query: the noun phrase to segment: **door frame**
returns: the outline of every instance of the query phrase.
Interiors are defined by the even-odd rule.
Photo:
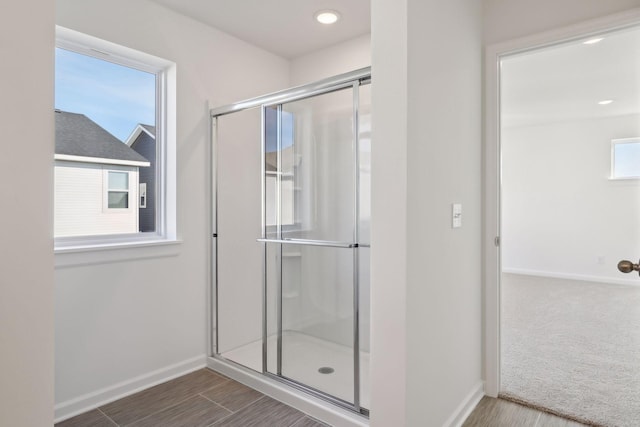
[[[483,242],[484,266],[484,368],[485,394],[492,397],[497,397],[500,391],[500,324],[501,294],[500,281],[501,261],[499,244],[501,217],[501,161],[500,128],[500,61],[503,57],[514,54],[547,47],[576,39],[580,39],[633,26],[640,25],[640,7],[623,12],[501,43],[490,45],[485,48],[485,129],[484,152],[484,219]]]

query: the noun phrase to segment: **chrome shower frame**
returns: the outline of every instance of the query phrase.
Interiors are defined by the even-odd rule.
[[[262,229],[261,238],[256,239],[263,244],[262,267],[262,371],[257,373],[293,388],[304,392],[342,408],[364,416],[369,416],[369,410],[361,406],[360,385],[360,331],[359,246],[366,246],[359,242],[360,205],[359,178],[360,174],[359,113],[359,87],[371,83],[371,68],[367,67],[307,85],[296,87],[224,106],[210,109],[211,131],[210,159],[211,163],[211,229],[209,234],[211,241],[211,253],[209,313],[210,318],[209,351],[210,356],[242,370],[254,371],[225,358],[219,353],[218,332],[218,276],[217,271],[218,249],[218,145],[217,130],[219,117],[254,108],[261,108],[262,134],[261,174],[262,178],[262,205],[261,217]],[[283,239],[281,221],[277,221],[276,239],[270,238],[267,234],[265,200],[265,134],[266,108],[278,107],[277,138],[278,147],[281,143],[281,112],[282,104],[349,88],[353,89],[354,179],[354,219],[353,240],[349,242],[338,242],[292,239]],[[321,246],[353,249],[353,369],[354,398],[352,403],[338,398],[289,378],[282,376],[282,310],[280,301],[277,308],[277,375],[267,371],[267,274],[266,256],[268,243],[280,244],[280,252],[283,244]],[[278,301],[282,295],[282,271],[280,265],[277,269],[278,283]],[[280,199],[280,185],[277,185],[276,201]]]

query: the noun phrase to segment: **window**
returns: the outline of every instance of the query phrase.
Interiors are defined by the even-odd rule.
[[[611,157],[611,179],[636,179],[640,178],[640,138],[627,138],[623,139],[616,139],[612,140]]]
[[[108,209],[129,209],[129,172],[124,172],[108,171],[107,205]]]
[[[146,209],[146,198],[147,196],[146,183],[140,183],[139,186],[139,207],[145,209]]]
[[[55,121],[56,127],[54,217],[54,233],[57,251],[124,244],[175,239],[175,137],[175,63],[57,26],[55,77]]]
[[[292,113],[281,111],[280,131],[281,144],[278,148],[277,133],[277,117],[276,108],[270,107],[265,110],[266,118],[265,151],[265,197],[267,198],[266,225],[275,229],[276,223],[276,211],[275,207],[279,200],[280,224],[286,228],[296,224],[296,209],[299,203],[296,199],[300,183],[296,184],[300,179],[296,162],[294,117]]]

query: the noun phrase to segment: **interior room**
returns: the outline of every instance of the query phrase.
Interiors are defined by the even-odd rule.
[[[4,59],[0,82],[4,156],[0,156],[0,187],[6,224],[0,240],[0,343],[1,347],[0,426],[47,427],[174,379],[212,369],[297,410],[313,422],[339,426],[449,426],[484,425],[468,415],[499,395],[498,294],[494,174],[498,169],[488,142],[494,123],[492,71],[497,66],[488,52],[538,44],[640,22],[638,0],[571,0],[530,2],[523,0],[400,0],[280,2],[276,10],[260,1],[86,0],[41,1],[8,5],[0,16],[0,51]],[[79,161],[57,152],[54,119],[56,47],[93,46],[94,54],[131,55],[159,72],[164,120],[154,130],[140,122],[128,139],[132,147],[139,135],[164,142],[159,158],[135,163],[137,180],[152,163],[162,165],[154,236],[132,239],[54,238],[56,162]],[[294,350],[320,339],[349,350],[347,393],[288,370]],[[294,119],[296,134],[304,133],[309,110],[344,125],[330,140],[350,134],[356,142],[354,151],[321,152],[317,147],[287,143],[287,122]],[[236,132],[259,133],[257,150],[224,152],[224,127],[233,119],[226,107],[249,108],[240,101],[259,99],[255,128],[243,125]],[[339,226],[322,235],[296,234],[295,224],[305,224],[305,210],[286,209],[288,199],[307,207],[319,224],[324,213],[354,220],[339,222],[354,232],[344,237]],[[304,203],[306,187],[328,198],[346,177],[354,178],[349,193],[339,192],[335,199],[354,207],[345,215],[328,203]],[[105,185],[105,210],[116,209],[123,192],[140,201],[145,189],[131,179],[121,187]],[[267,287],[260,300],[238,288],[215,288],[238,276]],[[317,170],[338,170],[353,155],[348,172],[342,177],[313,178],[306,160],[314,157]],[[315,26],[314,13],[327,9],[339,11],[337,30]],[[341,117],[321,97],[349,87]],[[337,286],[318,289],[297,288],[287,277],[311,277],[304,284],[326,283],[329,271]],[[267,139],[266,110],[272,106],[276,118],[274,146],[259,142]],[[253,343],[258,347],[256,362],[225,354]],[[281,302],[273,319],[261,311],[271,296],[275,291]],[[225,229],[244,237],[238,247],[222,233]],[[313,371],[334,369],[339,365],[319,365],[313,360]],[[242,222],[253,211],[262,213],[256,222]],[[258,184],[243,192],[244,178]],[[279,206],[268,216],[268,199]],[[259,98],[276,92],[283,98]],[[217,221],[229,221],[224,228],[216,228]],[[536,412],[532,426],[544,418]],[[246,329],[238,322],[256,321]],[[302,87],[303,95],[287,90]]]
[[[502,341],[501,396],[549,409],[587,424],[632,425],[637,417],[637,397],[633,391],[640,388],[632,359],[638,348],[637,327],[640,321],[637,308],[640,297],[636,276],[620,272],[618,263],[638,251],[637,226],[638,163],[630,151],[635,148],[640,108],[637,98],[638,27],[633,26],[504,57],[501,72],[501,148],[502,170],[501,239]]]

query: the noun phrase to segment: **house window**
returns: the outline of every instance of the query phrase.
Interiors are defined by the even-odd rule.
[[[300,208],[300,203],[298,199],[300,191],[299,187],[301,179],[296,160],[297,156],[295,150],[295,129],[294,125],[295,119],[293,113],[281,111],[280,145],[278,148],[277,116],[275,107],[270,107],[265,109],[266,126],[265,143],[265,196],[267,200],[266,219],[266,225],[274,231],[277,223],[276,216],[278,211],[280,215],[280,223],[286,230],[291,229],[297,222],[296,213]],[[275,207],[279,199],[279,207]]]
[[[611,179],[636,179],[640,178],[640,138],[626,138],[622,139],[616,139],[612,140],[611,155]]]
[[[175,64],[160,58],[57,26],[57,41],[55,51],[55,111],[56,139],[55,157],[54,232],[57,251],[87,247],[109,246],[154,240],[175,240],[175,99]]]
[[[109,209],[125,209],[129,208],[129,172],[124,172],[108,171],[108,182],[107,201]]]
[[[140,183],[139,186],[139,207],[145,209],[146,209],[146,205],[147,191],[146,183]]]

